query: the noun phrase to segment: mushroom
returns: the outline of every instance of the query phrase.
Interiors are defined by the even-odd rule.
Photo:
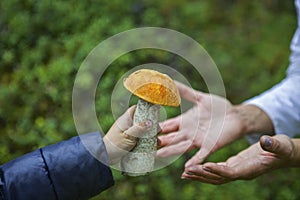
[[[143,69],[136,71],[125,78],[123,83],[126,89],[128,90],[139,98],[133,119],[133,125],[147,120],[151,120],[153,125],[144,135],[143,137],[137,138],[137,144],[133,150],[122,158],[121,165],[124,175],[134,176],[144,175],[154,170],[155,156],[157,148],[157,140],[156,136],[158,132],[159,115],[160,111],[160,105],[169,106],[179,106],[181,101],[179,93],[174,81],[167,75],[150,69]]]

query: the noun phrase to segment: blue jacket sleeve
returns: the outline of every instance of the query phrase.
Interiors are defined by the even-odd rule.
[[[0,199],[20,199],[24,200],[29,199],[62,199],[66,200],[71,199],[87,199],[112,186],[114,182],[111,171],[107,164],[102,162],[108,160],[106,150],[103,142],[99,133],[91,133],[78,137],[78,136],[62,142],[42,148],[11,161],[1,166],[0,169],[1,176],[0,183]],[[97,149],[97,159],[93,156],[86,149],[81,141],[83,137],[93,143]]]

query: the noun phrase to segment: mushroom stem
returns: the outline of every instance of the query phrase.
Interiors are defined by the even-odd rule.
[[[151,120],[153,125],[144,135],[143,137],[137,139],[137,144],[134,149],[122,158],[121,165],[123,171],[123,175],[136,176],[145,175],[150,172],[153,171],[154,167],[156,150],[157,150],[157,140],[156,136],[158,131],[158,126],[160,105],[153,104],[143,100],[139,99],[133,119],[133,124],[137,124],[147,120]]]

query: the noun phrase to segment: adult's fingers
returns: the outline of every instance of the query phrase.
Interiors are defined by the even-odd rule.
[[[175,81],[175,85],[176,84],[178,89],[181,96],[182,97],[194,103],[196,103],[203,97],[203,93],[195,90],[192,88],[185,85],[184,84],[177,81]]]
[[[166,157],[170,156],[179,155],[184,153],[190,150],[191,150],[192,144],[192,142],[187,140],[186,140],[179,143],[177,143],[173,145],[166,146],[162,148],[157,151],[157,156],[160,157]]]
[[[208,156],[209,155],[209,151],[207,149],[203,148],[201,148],[193,157],[186,162],[185,166],[186,168],[188,167],[202,163]]]
[[[223,177],[227,178],[234,179],[237,174],[236,175],[232,169],[233,168],[228,167],[224,162],[220,163],[214,163],[208,162],[210,163],[206,163],[202,166],[207,170],[210,171],[210,172]]]
[[[223,177],[217,174],[213,173],[202,165],[196,165],[186,168],[184,173],[191,175],[194,175],[201,176],[208,179],[215,180],[219,180],[223,178]]]
[[[161,135],[157,138],[160,140],[160,144],[161,148],[162,146],[173,145],[181,142],[185,140],[186,140],[184,135],[177,131],[164,135]]]
[[[159,132],[163,134],[173,132],[178,130],[180,125],[181,120],[181,116],[177,116],[177,117],[172,118],[165,121],[161,123],[160,124],[161,132]]]
[[[181,177],[182,179],[186,179],[190,180],[199,181],[203,183],[207,183],[217,185],[223,184],[228,182],[230,181],[224,178],[221,178],[217,180],[213,179],[205,178],[206,177],[190,174],[183,173]]]
[[[172,132],[174,133],[170,133],[166,135],[160,136],[158,138],[160,141],[160,145],[158,146],[162,147],[168,145],[170,145],[172,142],[173,144],[177,142],[178,142],[178,139],[176,139],[176,142],[175,142],[174,138],[178,137],[178,132]]]

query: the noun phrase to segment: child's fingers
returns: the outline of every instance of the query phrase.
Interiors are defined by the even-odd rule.
[[[149,130],[150,127],[152,127],[153,123],[151,120],[147,120],[145,121],[140,123],[132,126],[128,129],[125,131],[123,132],[126,134],[133,137],[137,138],[142,137],[144,133],[148,130]]]

